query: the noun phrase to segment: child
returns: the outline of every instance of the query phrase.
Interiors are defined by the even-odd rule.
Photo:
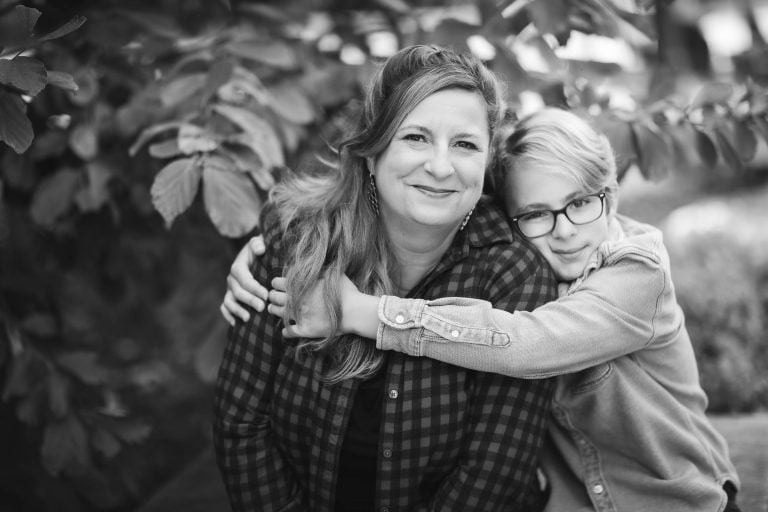
[[[533,114],[499,136],[490,180],[517,230],[546,258],[560,281],[560,298],[531,312],[506,313],[482,301],[460,298],[442,298],[430,301],[392,297],[372,297],[359,293],[349,281],[344,281],[342,329],[376,339],[377,348],[432,358],[463,367],[525,378],[559,376],[542,466],[552,490],[546,511],[738,511],[734,498],[739,482],[725,442],[705,417],[707,399],[700,385],[694,354],[672,283],[667,253],[659,230],[617,214],[617,183],[614,159],[608,141],[573,113],[549,108]],[[328,322],[321,315],[305,316],[285,329],[289,335],[311,336],[321,334]],[[284,294],[272,291],[270,311],[283,314]]]

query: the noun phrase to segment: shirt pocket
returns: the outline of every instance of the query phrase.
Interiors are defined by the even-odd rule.
[[[590,392],[598,388],[606,382],[614,371],[614,365],[611,361],[584,370],[575,374],[572,383],[571,390],[573,394],[582,394]]]

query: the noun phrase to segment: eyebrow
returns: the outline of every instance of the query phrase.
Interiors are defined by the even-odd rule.
[[[545,210],[549,210],[553,209],[548,205],[544,203],[530,203],[520,207],[519,209],[521,213],[525,212]],[[564,197],[564,206],[566,205],[575,199],[586,196],[591,194],[585,192],[575,192],[568,195]]]
[[[402,125],[397,131],[398,132],[405,130],[417,130],[421,132],[431,134],[432,132],[431,130],[424,126],[416,124],[410,124],[406,125]],[[453,138],[481,138],[482,134],[478,133],[468,132],[461,132],[454,135]]]

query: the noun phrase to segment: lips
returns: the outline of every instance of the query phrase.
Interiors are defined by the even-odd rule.
[[[453,189],[449,189],[433,187],[425,185],[413,184],[412,187],[423,193],[427,195],[434,196],[446,196],[456,192],[457,191]]]
[[[552,249],[552,252],[563,259],[567,259],[574,258],[580,255],[588,246],[583,246],[578,248],[572,249],[562,249],[556,250]]]

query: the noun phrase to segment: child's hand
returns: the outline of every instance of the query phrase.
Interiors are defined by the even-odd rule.
[[[285,278],[274,278],[271,283],[273,288],[269,292],[269,305],[267,309],[269,313],[283,318],[286,325],[282,332],[283,336],[287,338],[295,338],[299,337],[310,338],[320,338],[329,336],[331,332],[331,325],[328,307],[323,295],[323,279],[319,280],[298,305],[297,318],[288,320],[286,313],[287,295],[285,291]]]
[[[248,312],[240,303],[246,304],[258,311],[263,311],[268,295],[267,289],[254,279],[250,271],[250,267],[256,257],[263,255],[266,250],[262,236],[257,236],[250,239],[236,257],[231,267],[227,280],[227,289],[220,310],[225,319],[230,325],[234,325],[236,316],[246,322],[249,318]]]

